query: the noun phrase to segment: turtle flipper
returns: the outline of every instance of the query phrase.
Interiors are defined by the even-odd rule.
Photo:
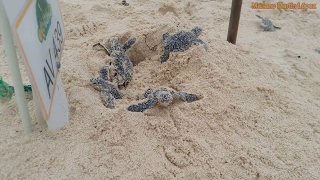
[[[108,82],[106,82],[104,86],[104,89],[107,89],[110,94],[112,94],[112,96],[116,99],[122,99],[122,96],[119,89],[115,86],[112,84]]]
[[[281,29],[281,27],[278,27],[273,25],[273,27],[277,29]]]
[[[165,51],[164,53],[160,58],[160,62],[162,63],[166,62],[169,58],[169,51]]]
[[[169,37],[170,36],[168,32],[164,34],[163,35],[163,41]]]
[[[189,102],[193,102],[200,99],[199,98],[197,95],[184,92],[177,92],[177,96],[181,97],[179,98],[186,102],[191,103]]]
[[[101,77],[97,77],[99,78],[91,78],[90,81],[92,86],[93,84],[93,86],[96,90],[103,91],[110,93],[115,99],[122,99],[122,95],[120,94],[120,90],[115,86],[108,81],[103,80]]]
[[[99,46],[103,47],[109,56],[111,55],[111,50],[102,44],[100,43],[96,43],[98,44],[94,44],[93,47],[98,46]]]
[[[256,14],[257,17],[261,19],[265,19],[264,18]]]
[[[107,66],[103,66],[100,70],[99,72],[100,76],[103,80],[108,81],[110,79],[109,74],[109,67]]]
[[[123,48],[124,52],[125,52],[132,47],[132,45],[136,42],[136,38],[132,38],[130,39],[126,42],[125,43],[122,48]]]
[[[112,94],[105,91],[101,91],[101,98],[104,105],[108,108],[114,109],[115,107],[115,99],[112,95]]]
[[[139,103],[136,105],[131,105],[128,107],[128,111],[135,112],[142,112],[153,107],[157,102],[157,100],[155,99],[150,99],[144,102],[140,103]]]
[[[206,43],[200,39],[195,39],[194,42],[195,43],[203,45],[206,51],[208,51],[208,47]]]

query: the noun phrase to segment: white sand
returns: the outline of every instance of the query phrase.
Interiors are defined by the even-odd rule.
[[[178,1],[172,0],[161,1],[151,0],[127,1],[131,5],[127,7],[121,5],[121,1],[77,0],[60,0],[64,19],[67,37],[62,62],[61,74],[69,103],[70,123],[59,131],[51,131],[36,124],[32,101],[28,102],[32,117],[33,133],[25,138],[15,99],[1,106],[0,137],[0,179],[207,179],[320,179],[320,55],[313,50],[320,47],[320,3],[317,11],[285,10],[268,10],[256,11],[251,9],[251,1],[245,0],[243,4],[237,41],[237,45],[230,44],[226,40],[231,4],[231,0],[202,1],[182,0]],[[108,109],[102,104],[99,93],[89,85],[89,79],[98,75],[97,71],[111,60],[102,49],[91,47],[94,43],[107,41],[111,36],[118,36],[122,43],[131,37],[138,37],[137,43],[127,52],[132,61],[138,65],[134,67],[134,78],[127,89],[123,89],[124,99],[117,101],[115,109]],[[131,113],[125,109],[140,100],[147,87],[155,88],[159,86],[167,86],[192,93],[200,94],[205,98],[193,103],[177,102],[166,108],[157,106],[143,113]],[[194,46],[183,53],[171,53],[169,61],[161,65],[158,58],[162,53],[162,34],[167,31],[174,33],[178,27],[187,31],[196,26],[204,28],[200,38],[208,43],[209,51],[205,52],[202,46]],[[274,24],[283,28],[274,32],[260,32],[260,20],[254,14],[270,17]],[[0,40],[0,74],[11,84],[11,80],[2,45]],[[29,83],[22,66],[24,82]],[[147,48],[155,47],[154,51]]]

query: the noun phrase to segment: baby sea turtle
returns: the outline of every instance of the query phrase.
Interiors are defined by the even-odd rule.
[[[280,29],[282,28],[273,25],[273,24],[269,18],[265,17],[267,18],[264,18],[258,15],[255,15],[259,18],[262,19],[261,26],[262,26],[262,30],[265,31],[275,31],[275,28]]]
[[[99,72],[100,76],[96,78],[91,78],[90,80],[91,84],[96,90],[101,91],[101,98],[105,106],[109,108],[115,108],[115,99],[122,99],[122,95],[120,94],[120,90],[115,86],[109,82],[109,67],[107,66],[103,66]]]
[[[319,49],[315,49],[315,53],[316,52],[320,53],[320,47]]]
[[[172,35],[168,35],[170,34],[168,33],[163,34],[164,49],[164,53],[160,58],[160,62],[162,63],[166,62],[169,58],[169,53],[172,52],[182,52],[186,50],[193,44],[202,44],[207,52],[207,49],[208,51],[207,44],[197,37],[201,34],[202,30],[202,29],[198,27],[194,27],[191,31],[185,32],[187,31],[180,31]]]
[[[109,48],[105,46],[100,43],[98,43],[92,46],[97,46],[97,45],[101,46],[106,50],[107,54],[113,58],[114,59],[113,64],[113,65],[115,69],[115,73],[114,75],[118,85],[123,85],[125,88],[131,80],[132,79],[133,71],[133,64],[130,60],[126,53],[127,50],[131,48],[134,43],[136,42],[136,38],[133,38],[129,39],[122,47],[121,45],[117,38],[113,38],[109,40],[110,47],[111,48]]]
[[[129,3],[126,2],[126,0],[122,0],[122,5],[127,6],[129,6]]]
[[[150,88],[146,90],[144,94],[144,98],[147,98],[147,100],[136,105],[131,105],[128,107],[128,111],[135,112],[142,112],[146,110],[151,108],[157,104],[161,105],[162,106],[167,106],[171,104],[174,100],[180,99],[184,101],[189,103],[201,99],[197,95],[184,92],[178,92],[172,89],[164,87],[161,87],[160,89],[154,90]]]

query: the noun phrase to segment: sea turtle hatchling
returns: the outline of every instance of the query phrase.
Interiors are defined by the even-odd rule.
[[[197,95],[184,92],[178,92],[172,89],[164,87],[161,87],[161,88],[154,90],[150,88],[145,91],[144,96],[147,100],[137,104],[138,105],[131,105],[128,107],[128,111],[135,112],[142,112],[146,110],[151,108],[157,104],[161,105],[162,106],[167,106],[171,104],[174,100],[180,99],[188,103],[193,102],[200,99]]]
[[[169,53],[172,52],[182,52],[186,50],[193,44],[202,44],[207,52],[207,49],[208,51],[207,44],[197,37],[201,34],[202,30],[202,29],[198,27],[194,27],[191,31],[180,31],[170,36],[168,32],[164,34],[163,33],[164,50],[164,54],[160,56],[160,62],[162,63],[166,62],[169,58]]]
[[[262,19],[261,26],[262,26],[262,30],[265,31],[275,31],[276,27],[278,29],[282,29],[280,27],[274,26],[270,19],[266,17],[267,18],[264,18],[258,15],[255,15],[259,18]]]
[[[100,43],[98,43],[92,46],[97,46],[97,45],[101,46],[106,50],[107,54],[113,58],[113,65],[115,69],[115,73],[114,75],[117,82],[118,86],[123,85],[125,88],[131,80],[132,79],[133,71],[133,64],[130,60],[126,53],[127,50],[131,48],[134,43],[136,42],[136,38],[133,38],[129,39],[122,47],[121,45],[117,38],[113,38],[109,40],[110,48],[107,47]]]
[[[122,95],[120,94],[120,90],[115,86],[108,81],[109,79],[109,67],[107,66],[103,66],[99,72],[100,76],[96,78],[91,78],[90,81],[91,84],[96,90],[101,91],[101,98],[105,106],[109,108],[115,108],[115,99],[122,99]]]
[[[127,6],[129,6],[129,3],[126,2],[126,0],[122,0],[122,5]]]

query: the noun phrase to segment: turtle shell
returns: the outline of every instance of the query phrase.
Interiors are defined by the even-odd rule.
[[[164,40],[164,50],[171,52],[179,52],[184,51],[190,47],[195,39],[195,38],[194,34],[190,32],[181,31],[168,37]]]

